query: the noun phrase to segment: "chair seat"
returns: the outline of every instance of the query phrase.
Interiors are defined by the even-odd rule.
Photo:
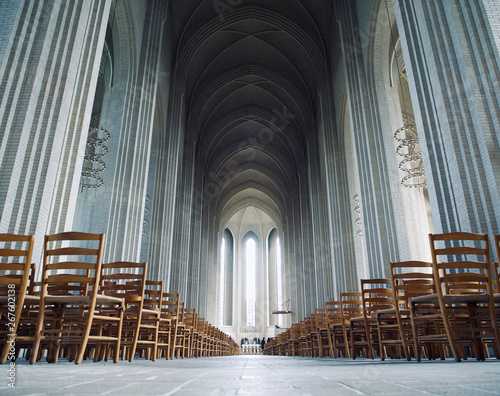
[[[393,315],[397,312],[396,311],[393,307],[392,309],[388,309],[378,310],[377,313],[379,315]]]
[[[124,302],[124,299],[120,297],[109,296],[101,294],[98,294],[97,297],[97,303],[100,304],[120,304]]]
[[[472,294],[450,295],[444,295],[444,299],[445,303],[481,303],[488,302],[490,298],[490,296],[486,293],[481,293],[479,294]]]
[[[157,311],[153,309],[142,308],[142,315],[145,316],[159,316],[160,313]],[[125,316],[129,315],[130,316],[137,316],[137,308],[136,310],[135,307],[132,309],[127,309],[125,312]]]
[[[91,300],[91,296],[86,296],[74,295],[76,296],[68,295],[55,296],[53,295],[47,295],[45,298],[45,303],[50,304],[70,304],[74,305],[79,304],[90,304]],[[96,304],[123,304],[124,300],[121,298],[99,294],[98,293]],[[31,297],[37,297],[36,295]],[[39,296],[38,299],[39,302]]]
[[[411,303],[417,303],[438,304],[439,302],[437,293],[431,293],[433,294],[428,294],[416,297],[411,298]]]
[[[489,301],[489,295],[485,293],[481,293],[477,294],[443,295],[445,304],[462,303],[481,303]],[[411,303],[419,303],[438,304],[439,302],[437,293],[436,293],[415,297],[411,299]],[[500,294],[499,297],[500,300]]]
[[[360,317],[355,317],[350,319],[351,322],[362,322],[364,321],[364,317],[362,316],[358,316]]]
[[[40,296],[38,295],[27,295],[29,294],[25,295],[24,302],[25,305],[38,305],[40,301]]]
[[[39,296],[31,295],[26,294],[24,297],[24,304],[27,305],[35,305],[39,304],[40,297]],[[0,296],[0,305],[4,305],[8,304],[9,297],[7,296]]]
[[[74,305],[81,304],[86,304],[86,305],[90,304],[91,299],[90,296],[83,296],[77,295],[73,296],[69,295],[60,295],[62,296],[54,295],[47,295],[44,300],[46,304],[70,304]]]
[[[143,308],[142,313],[143,315],[152,316],[159,316],[160,313],[156,310],[151,309]]]

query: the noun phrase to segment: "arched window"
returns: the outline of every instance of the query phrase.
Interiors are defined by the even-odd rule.
[[[220,279],[219,310],[219,320],[221,325],[231,326],[233,323],[233,237],[231,233],[228,229],[225,229],[221,240]]]
[[[281,246],[279,237],[277,237],[276,244],[276,279],[277,297],[277,301],[278,307],[282,307],[283,303],[282,282],[282,274],[281,251]],[[278,315],[278,325],[281,327],[283,324],[281,315]]]
[[[245,262],[245,289],[246,293],[245,300],[246,327],[252,327],[256,326],[256,285],[257,263],[257,239],[251,235],[244,240],[244,248],[245,254],[244,258]]]
[[[283,315],[275,315],[271,313],[275,311],[280,311],[284,309],[284,297],[282,279],[282,250],[281,243],[277,229],[273,229],[270,233],[268,239],[268,264],[269,276],[268,278],[269,282],[268,286],[269,294],[269,323],[272,325],[276,325],[283,326]]]
[[[222,325],[224,322],[224,313],[225,283],[225,274],[226,244],[226,240],[223,236],[221,244],[221,254],[220,277],[220,285],[221,283],[220,291],[220,308],[219,312],[220,322]]]

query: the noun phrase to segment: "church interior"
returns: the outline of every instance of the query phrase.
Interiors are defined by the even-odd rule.
[[[89,371],[88,359],[135,359],[169,358],[182,369],[186,357],[238,355],[248,358],[279,356],[328,357],[332,363],[357,357],[380,360],[485,360],[491,365],[500,355],[498,258],[500,249],[500,3],[494,0],[83,0],[0,0],[0,239],[7,245],[1,248],[0,272],[9,275],[7,247],[21,242],[10,235],[30,236],[26,275],[18,283],[28,297],[16,313],[20,347],[28,348],[27,360],[76,361]],[[55,328],[60,309],[49,294],[56,289],[51,282],[80,283],[86,266],[66,266],[49,261],[54,257],[89,253],[83,250],[63,250],[74,240],[98,244],[94,287],[65,289],[70,324]],[[132,286],[141,283],[145,299],[160,312],[143,320],[145,339],[131,322],[130,307],[143,306],[110,298],[132,292],[120,289],[125,277],[110,275],[120,267]],[[162,335],[162,303],[152,303],[158,286],[184,319],[163,318],[169,335],[151,347],[148,319]],[[357,319],[337,328],[329,323],[337,313],[342,316],[344,299],[362,307]],[[91,325],[94,309],[81,310],[82,303],[110,305],[95,320],[104,320],[107,339]],[[417,281],[400,280],[409,267],[422,278],[419,292],[434,296],[435,300],[406,292]],[[65,343],[85,327],[87,348]],[[2,334],[2,364],[15,338]],[[476,265],[469,273],[467,265],[439,267],[455,260]],[[29,376],[31,366],[19,361],[19,375]],[[374,307],[366,320],[367,302],[371,295]],[[79,292],[91,298],[68,303]],[[434,338],[424,331],[437,321]],[[0,301],[3,315],[8,309],[7,297]],[[375,290],[393,301],[374,299]],[[357,393],[354,382],[343,391]],[[196,330],[199,318],[205,330]]]

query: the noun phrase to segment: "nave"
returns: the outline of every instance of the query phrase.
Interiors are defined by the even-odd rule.
[[[500,3],[496,0],[9,0],[0,1],[0,234],[30,236],[34,246],[24,262],[24,276],[5,282],[0,323],[1,364],[9,352],[27,348],[32,367],[23,359],[3,365],[7,377],[0,385],[0,394],[5,394],[13,363],[20,394],[378,394],[495,394],[498,384],[500,348],[500,283],[489,267],[500,258],[500,240],[480,269],[487,275],[478,280],[474,267],[464,283],[462,258],[447,282],[440,273],[427,236],[463,232],[490,238],[500,233]],[[96,234],[99,260],[45,262],[68,254],[61,234]],[[213,357],[223,351],[239,354],[239,341],[266,338],[271,356]],[[388,311],[376,303],[377,281],[387,287],[380,294],[394,300]],[[418,261],[424,269],[417,282],[402,277],[413,270]],[[10,276],[13,259],[2,259],[0,265]],[[54,243],[49,256],[43,239],[49,235]],[[467,362],[451,364],[444,354]],[[175,314],[163,312],[173,302]],[[93,276],[80,276],[90,268]]]
[[[62,360],[56,365],[39,364],[31,366],[23,359],[17,360],[17,379],[16,394],[31,395],[81,395],[85,394],[100,395],[174,395],[178,396],[197,395],[285,395],[290,396],[323,395],[492,395],[500,393],[500,372],[498,362],[492,359],[481,362],[470,360],[457,364],[451,359],[444,361],[409,362],[401,360],[390,360],[384,361],[364,359],[288,357],[253,355],[234,356],[150,361],[141,359],[117,365],[112,363],[85,361],[79,366]],[[0,393],[7,394],[6,386],[0,384]]]

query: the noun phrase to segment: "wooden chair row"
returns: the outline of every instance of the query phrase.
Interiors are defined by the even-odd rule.
[[[432,262],[411,261],[390,263],[391,279],[361,280],[361,291],[341,293],[339,301],[326,301],[324,310],[317,309],[311,316],[314,326],[309,329],[305,338],[303,331],[298,337],[298,330],[307,320],[295,325],[291,329],[272,340],[266,348],[265,354],[347,357],[354,358],[361,356],[367,357],[420,359],[424,356],[431,359],[444,358],[450,355],[457,361],[472,356],[479,360],[485,360],[490,350],[500,359],[499,333],[500,292],[499,263],[491,263],[489,237],[485,235],[459,232],[429,236]],[[494,244],[496,252],[500,258],[500,235],[494,235]],[[311,341],[300,343],[300,337]]]
[[[34,237],[5,234],[0,234],[0,331],[1,363],[16,358],[21,348],[27,349],[27,357],[33,364],[46,353],[48,362],[56,362],[61,355],[78,364],[85,358],[97,360],[107,360],[112,356],[115,363],[121,358],[132,361],[137,353],[154,361],[159,355],[167,358],[190,356],[193,325],[184,321],[184,305],[180,302],[178,293],[168,293],[163,290],[163,282],[146,279],[147,263],[122,262],[102,263],[104,234],[70,232],[45,236],[42,281],[37,286],[34,281],[35,267],[32,261]],[[217,329],[210,327],[206,338],[209,345],[202,356],[210,356],[220,353],[233,353],[227,338]]]

